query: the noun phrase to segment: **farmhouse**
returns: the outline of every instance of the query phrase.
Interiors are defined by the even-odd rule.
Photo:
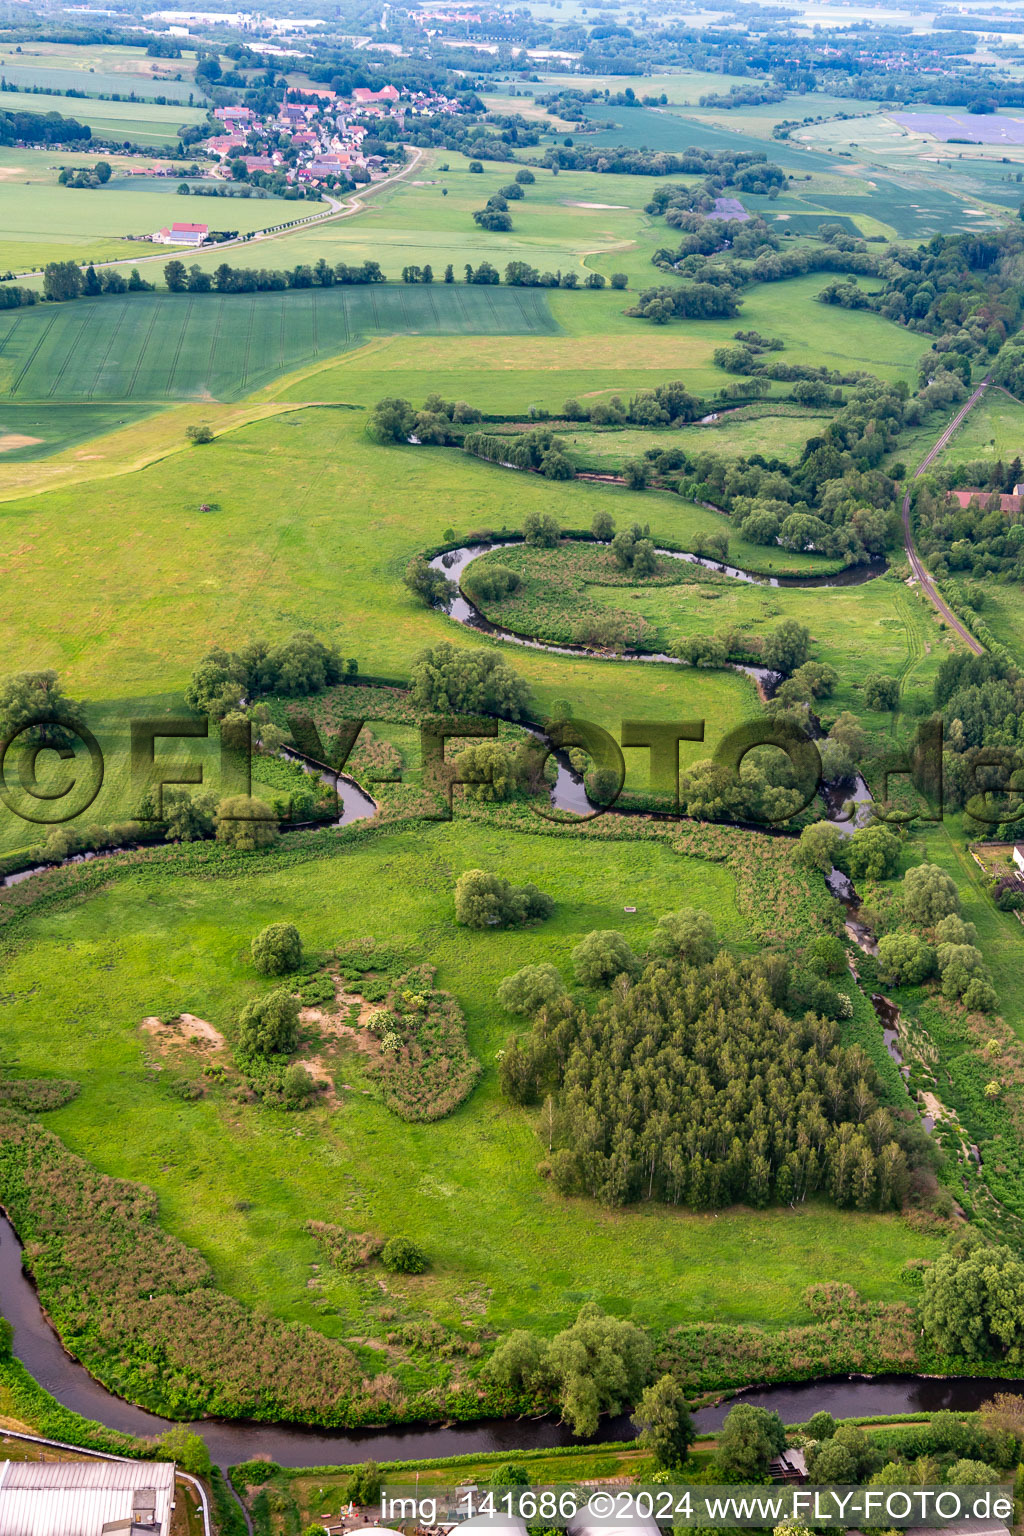
[[[959,503],[960,507],[966,509],[975,501],[983,510],[995,510],[997,505],[999,510],[1006,514],[1020,513],[1024,508],[1024,484],[1018,484],[1014,486],[1012,494],[999,494],[979,489],[956,490],[951,493]]]
[[[1013,862],[1020,871],[1024,872],[1024,849],[1019,845],[1015,845],[1013,849],[1012,856]]]
[[[130,1462],[0,1462],[0,1536],[102,1536],[168,1536],[174,1497],[174,1463]]]
[[[157,243],[192,246],[197,247],[204,243],[209,233],[209,226],[204,224],[186,223],[173,223],[170,227],[166,227],[152,235],[152,240]]]

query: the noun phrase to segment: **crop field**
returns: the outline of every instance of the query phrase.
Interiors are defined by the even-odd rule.
[[[127,266],[161,253],[165,262],[177,252],[147,243],[139,244],[128,237],[147,236],[175,220],[200,219],[214,229],[227,228],[246,233],[314,211],[314,205],[298,205],[279,199],[206,199],[194,201],[173,197],[178,182],[165,183],[157,190],[143,182],[129,186],[115,177],[102,188],[84,189],[59,186],[54,173],[50,185],[17,184],[10,173],[1,181],[5,219],[0,236],[0,263],[17,274],[39,270],[48,260],[107,261],[123,259]],[[160,279],[163,262],[152,262],[146,270],[148,280]],[[93,164],[100,156],[99,150],[90,157]]]
[[[217,398],[236,399],[298,363],[339,352],[394,330],[442,333],[456,331],[550,332],[555,328],[542,291],[483,287],[413,288],[392,286],[335,288],[246,295],[135,295],[123,300],[97,299],[60,307],[36,307],[5,311],[0,317],[0,398],[30,400],[65,399],[133,401]]]
[[[699,94],[729,94],[730,84],[706,84],[692,96],[689,105],[674,106],[670,96],[669,107],[688,121],[715,126],[768,141],[772,147],[768,158],[774,158],[775,141],[771,139],[774,125],[785,119],[798,120],[806,116],[831,116],[869,109],[875,103],[833,96],[818,92],[788,95],[780,102],[729,108],[701,107],[697,105]],[[638,94],[651,94],[644,90]]]
[[[147,54],[145,39],[134,47],[121,44],[83,43],[79,44],[34,40],[21,44],[17,53],[13,42],[0,43],[0,69],[6,72],[8,66],[52,69],[72,76],[71,84],[80,89],[98,90],[111,88],[93,84],[97,78],[110,78],[119,81],[111,89],[130,91],[136,81],[147,82],[168,77],[171,84],[177,75],[190,82],[194,75],[197,56],[194,49],[182,47],[182,57],[177,59],[155,57]]]
[[[354,358],[275,385],[273,399],[353,401],[354,363],[371,401],[396,391],[418,401],[435,388],[447,397],[475,402],[486,397],[496,411],[526,411],[535,404],[557,413],[567,397],[587,399],[631,392],[680,378],[698,395],[716,390],[732,380],[712,362],[715,348],[730,343],[736,328],[754,328],[785,341],[785,359],[840,369],[863,369],[884,378],[913,380],[920,351],[919,337],[872,313],[838,309],[815,302],[824,282],[821,274],[747,289],[739,318],[676,322],[661,328],[623,314],[631,298],[614,292],[551,292],[547,300],[562,335],[504,337],[446,337],[430,342],[399,335]]]
[[[1024,159],[1024,149],[1009,143],[996,145],[943,144],[895,121],[891,115],[875,114],[847,122],[825,122],[794,130],[794,140],[821,152],[848,159],[852,172],[864,179],[878,206],[871,209],[872,214],[900,238],[917,238],[944,210],[951,229],[969,229],[991,221],[992,213],[985,203],[1016,208],[1020,200],[1020,186],[1016,179]],[[905,115],[909,124],[916,115],[911,111]]]
[[[587,76],[587,89],[608,90],[614,94],[631,86],[638,97],[667,95],[669,104],[696,105],[700,95],[709,92],[727,93],[733,86],[749,85],[747,77],[716,72],[689,70],[675,70],[643,76],[638,79],[627,79],[623,76],[594,74]],[[565,89],[576,90],[580,88],[580,76],[543,72],[540,83],[531,88],[539,95]],[[613,117],[616,109],[608,107],[605,116]]]
[[[542,1149],[527,1111],[509,1111],[497,1093],[494,1059],[513,1022],[494,1002],[494,979],[528,962],[566,963],[571,946],[593,927],[628,927],[631,943],[643,943],[660,911],[692,902],[711,913],[725,938],[743,943],[732,876],[724,867],[682,857],[667,845],[532,837],[457,820],[453,825],[391,833],[288,868],[269,867],[234,880],[145,871],[23,927],[5,970],[5,991],[19,1001],[5,1041],[25,1072],[60,1072],[83,1082],[81,1096],[47,1122],[69,1145],[111,1174],[143,1181],[159,1195],[161,1222],[209,1257],[218,1284],[243,1299],[336,1336],[383,1332],[380,1292],[354,1275],[331,1279],[324,1309],[307,1283],[318,1255],[304,1222],[316,1219],[408,1234],[428,1251],[433,1271],[415,1282],[388,1281],[403,1303],[452,1322],[470,1306],[486,1306],[488,1325],[501,1331],[530,1323],[546,1332],[569,1321],[585,1298],[642,1322],[703,1318],[780,1324],[802,1317],[801,1292],[822,1270],[872,1296],[885,1295],[905,1258],[934,1252],[936,1242],[889,1217],[835,1214],[812,1203],[795,1211],[732,1211],[702,1216],[665,1208],[612,1210],[558,1198],[534,1170]],[[187,1009],[226,1033],[255,986],[245,953],[252,934],[282,916],[297,923],[310,949],[371,934],[439,967],[438,984],[454,991],[466,1013],[470,1048],[485,1068],[481,1084],[456,1114],[432,1125],[406,1125],[361,1091],[366,1080],[356,1051],[346,1056],[338,1102],[298,1117],[256,1106],[239,1106],[216,1087],[189,1103],[170,1092],[177,1071],[147,1072],[142,1017]],[[481,866],[534,881],[556,898],[556,915],[540,928],[519,933],[468,933],[452,921],[452,886],[462,869]]]
[[[0,73],[10,86],[30,93],[36,86],[47,92],[85,91],[90,98],[117,93],[135,98],[140,102],[155,101],[158,96],[170,101],[193,105],[197,98],[203,100],[193,81],[155,77],[149,74],[134,75],[87,71],[44,65],[27,64],[8,58],[0,59]],[[71,98],[79,101],[79,110],[88,110],[88,102],[81,102],[80,98]],[[69,104],[63,107],[65,115],[74,115]],[[56,98],[57,103],[51,110],[62,110],[61,102]]]
[[[178,146],[177,130],[179,126],[205,121],[205,110],[185,105],[161,105],[153,102],[107,101],[82,100],[78,98],[40,96],[23,92],[6,92],[3,97],[5,110],[41,113],[58,111],[90,126],[95,140],[117,144],[130,142],[161,148]]]

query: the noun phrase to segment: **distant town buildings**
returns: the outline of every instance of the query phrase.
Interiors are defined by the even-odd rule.
[[[313,84],[294,87],[272,117],[262,118],[249,107],[216,107],[214,115],[224,131],[195,146],[221,162],[214,174],[222,179],[232,178],[236,161],[243,161],[250,176],[282,170],[287,184],[309,186],[355,179],[364,181],[383,169],[382,157],[365,154],[363,144],[368,132],[366,120],[390,117],[403,124],[407,116],[455,115],[462,110],[457,99],[432,91],[408,91],[405,96],[390,82],[378,90],[361,87],[353,89],[350,99],[340,98],[334,90]]]

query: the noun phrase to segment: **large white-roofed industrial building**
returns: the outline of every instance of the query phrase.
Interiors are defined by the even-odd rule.
[[[0,1536],[169,1536],[175,1484],[174,1463],[103,1461],[0,1461]]]

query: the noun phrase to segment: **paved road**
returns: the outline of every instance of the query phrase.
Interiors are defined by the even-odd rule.
[[[325,223],[350,217],[363,211],[366,198],[410,175],[420,165],[425,153],[422,148],[413,147],[413,158],[397,172],[376,182],[368,184],[342,202],[325,192],[324,197],[331,205],[329,211],[315,216],[301,224],[275,231],[257,231],[244,237],[201,248],[205,253],[211,250],[221,251],[244,246],[250,246],[319,227]],[[188,249],[164,247],[152,255],[132,256],[93,264],[97,269],[107,267],[131,267],[153,262],[165,262],[192,254]],[[41,276],[41,268],[14,275],[17,277]],[[188,213],[190,206],[180,211]]]
[[[918,554],[914,543],[911,516],[911,491],[909,484],[902,504],[902,517],[905,550],[912,570],[925,595],[948,625],[976,655],[984,655],[984,647],[956,616],[941,597]],[[982,397],[990,382],[985,378],[962,406],[915,470],[911,479],[916,479],[928,469],[939,453],[943,451],[962,422]]]

